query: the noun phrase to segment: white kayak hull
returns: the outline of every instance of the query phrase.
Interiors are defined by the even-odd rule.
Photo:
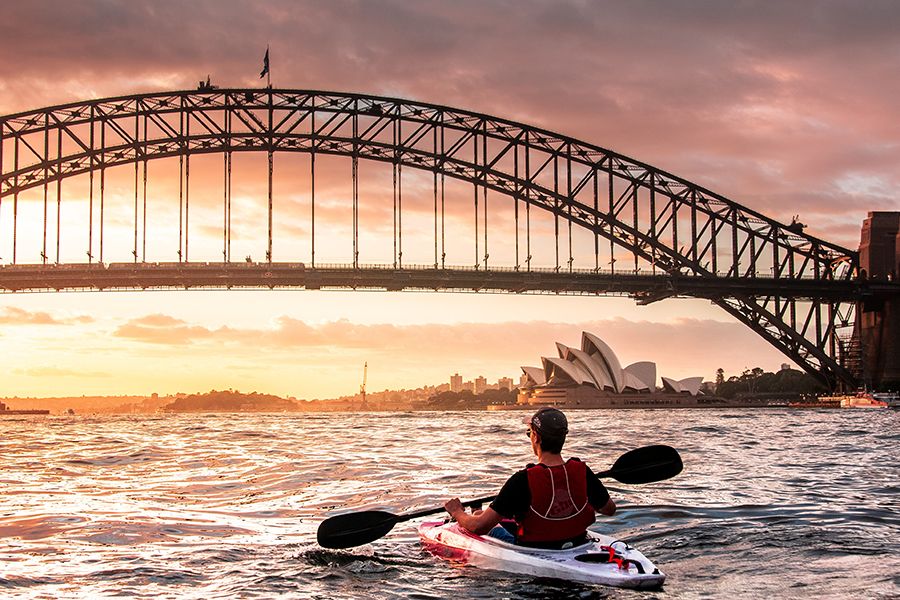
[[[665,575],[639,551],[611,537],[588,531],[591,542],[570,549],[560,550],[549,550],[528,548],[504,542],[488,536],[477,536],[461,528],[454,522],[426,522],[417,527],[425,549],[438,556],[457,562],[482,568],[538,577],[547,577],[590,584],[639,589],[653,589],[661,587],[665,580]],[[608,562],[608,548],[611,544],[620,562]]]

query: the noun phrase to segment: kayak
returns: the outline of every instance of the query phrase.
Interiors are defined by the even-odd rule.
[[[589,542],[569,549],[555,550],[530,548],[505,542],[492,537],[475,535],[462,528],[455,522],[424,522],[417,528],[425,549],[437,556],[456,562],[483,568],[538,577],[548,577],[584,583],[636,589],[661,588],[666,576],[639,551],[612,537],[588,531]]]

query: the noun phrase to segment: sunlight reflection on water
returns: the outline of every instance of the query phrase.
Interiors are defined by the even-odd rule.
[[[128,595],[136,597],[220,597],[377,598],[634,597],[634,593],[451,567],[420,550],[412,523],[398,525],[388,536],[370,545],[347,551],[326,551],[315,544],[315,526],[331,512],[381,507],[396,512],[439,506],[449,495],[471,498],[495,493],[509,474],[530,460],[518,413],[375,414],[321,414],[68,417],[6,417],[0,420],[0,540],[0,593],[35,598]],[[662,442],[680,449],[686,472],[673,480],[641,487],[607,482],[621,512],[594,527],[633,542],[669,575],[665,590],[649,597],[895,597],[900,595],[900,478],[898,474],[900,415],[897,411],[798,411],[772,410],[571,411],[568,451],[602,471],[627,449]]]

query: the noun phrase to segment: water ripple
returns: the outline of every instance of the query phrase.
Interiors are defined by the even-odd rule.
[[[30,598],[91,598],[108,595],[154,598],[494,598],[818,597],[900,597],[900,477],[900,413],[893,411],[801,411],[774,410],[572,411],[567,452],[588,461],[597,471],[608,468],[623,451],[651,443],[667,443],[680,449],[687,468],[679,478],[644,486],[607,483],[621,510],[614,518],[602,518],[594,527],[638,546],[670,575],[664,592],[647,595],[451,566],[421,550],[412,523],[402,523],[377,543],[346,551],[325,550],[315,545],[315,528],[324,517],[341,511],[380,508],[398,513],[440,506],[450,495],[471,498],[496,493],[509,474],[531,460],[518,413],[457,413],[114,416],[4,419],[0,458],[0,591]]]

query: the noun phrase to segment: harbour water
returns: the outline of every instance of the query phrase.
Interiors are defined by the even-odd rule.
[[[316,524],[336,511],[380,507],[397,513],[441,505],[451,494],[466,499],[495,493],[508,474],[530,460],[521,412],[435,413],[3,417],[0,429],[0,598],[95,598],[105,596],[144,598],[747,598],[900,598],[900,412],[888,410],[796,411],[785,409],[571,411],[568,451],[602,471],[623,451],[651,443],[667,443],[681,451],[686,470],[676,479],[639,487],[606,482],[621,510],[614,518],[602,518],[593,526],[636,545],[669,576],[664,589],[654,592],[624,591],[455,567],[422,551],[412,523],[402,523],[378,542],[348,551],[324,550],[315,544]]]

